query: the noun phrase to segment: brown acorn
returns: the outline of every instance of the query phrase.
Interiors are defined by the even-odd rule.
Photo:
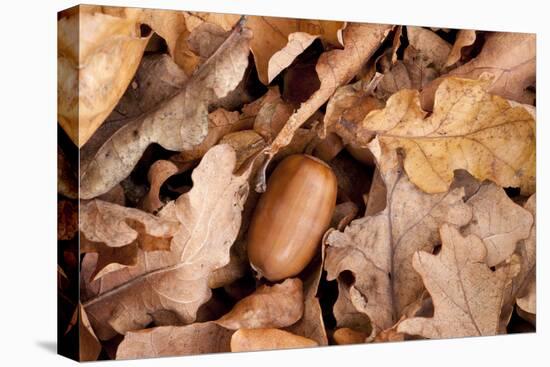
[[[320,243],[321,238],[328,227],[335,207],[337,194],[337,179],[331,168],[324,162],[312,156],[302,154],[286,157],[274,170],[267,183],[267,190],[260,198],[251,221],[248,234],[248,253],[251,264],[258,274],[272,281],[276,281],[296,275],[302,271],[313,258]]]

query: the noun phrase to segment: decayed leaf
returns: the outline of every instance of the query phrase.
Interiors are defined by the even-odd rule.
[[[476,40],[476,34],[475,30],[467,30],[463,29],[458,31],[455,42],[453,45],[451,50],[446,61],[445,66],[451,66],[457,63],[461,59],[462,55],[462,49],[469,46],[473,45]]]
[[[475,59],[449,72],[449,74],[458,77],[472,79],[478,79],[484,72],[493,74],[493,79],[488,87],[488,91],[493,94],[522,103],[533,104],[535,95],[533,91],[526,89],[534,85],[536,77],[536,34],[497,32],[488,35],[480,53]],[[422,92],[422,107],[429,111],[434,103],[434,91],[441,80],[436,80]]]
[[[488,183],[481,186],[477,193],[466,202],[473,207],[473,214],[472,221],[465,229],[464,234],[474,234],[483,240],[487,250],[487,257],[486,261],[489,266],[494,266],[508,259],[516,249],[518,241],[526,239],[529,235],[533,222],[533,218],[531,214],[520,206],[516,204],[508,197],[503,189],[492,183]]]
[[[150,185],[149,190],[143,201],[141,206],[145,211],[153,213],[158,211],[164,205],[159,196],[161,187],[167,179],[179,171],[178,167],[173,162],[165,160],[159,160],[154,163],[151,166],[148,173],[148,178]]]
[[[267,152],[270,157],[274,155],[283,147],[290,143],[296,130],[328,100],[338,87],[348,82],[355,76],[384,40],[391,27],[387,25],[365,24],[350,24],[343,30],[343,39],[344,49],[325,52],[320,57],[316,65],[316,69],[320,82],[320,88],[292,114],[269,148]]]
[[[175,96],[163,103],[156,109],[126,122],[108,138],[100,143],[97,151],[82,152],[82,162],[80,194],[82,198],[92,198],[107,191],[129,174],[147,147],[152,143],[157,143],[169,150],[179,151],[190,149],[200,143],[207,136],[208,122],[208,105],[225,96],[238,85],[248,64],[248,46],[251,35],[250,31],[238,25],[218,50],[188,81]]]
[[[404,173],[395,151],[385,151],[376,137],[368,146],[375,156],[381,177],[387,189],[386,208],[374,215],[354,220],[343,232],[333,231],[327,236],[327,256],[325,264],[328,280],[336,279],[343,271],[350,270],[355,278],[354,282],[348,285],[348,295],[345,287],[339,287],[344,293],[339,293],[339,298],[344,297],[349,299],[358,313],[368,315],[375,334],[392,326],[400,319],[407,307],[418,300],[423,290],[422,281],[412,268],[411,259],[414,253],[419,250],[431,251],[440,241],[438,227],[445,222],[463,226],[471,220],[471,208],[462,201],[464,193],[462,188],[439,194],[426,194],[414,186]],[[338,326],[349,327],[363,331],[356,325],[339,321],[339,314],[335,308]],[[348,317],[350,308],[346,306],[343,317]]]
[[[170,251],[139,251],[137,265],[122,272],[109,273],[109,287],[103,287],[103,292],[88,300],[84,305],[99,338],[103,340],[112,337],[116,332],[121,333],[142,328],[152,321],[151,314],[160,310],[170,310],[184,323],[189,323],[195,320],[197,309],[210,298],[211,292],[208,286],[208,278],[211,272],[229,263],[230,248],[237,236],[241,222],[241,212],[248,193],[248,180],[250,169],[246,170],[239,176],[233,175],[236,159],[234,151],[228,145],[219,145],[210,149],[192,175],[194,185],[190,192],[182,195],[175,201],[165,206],[159,214],[160,218],[175,219],[181,224],[170,245]]]
[[[102,348],[100,343],[95,334],[90,324],[89,320],[85,311],[80,303],[77,310],[78,314],[79,326],[79,361],[93,361],[97,360]]]
[[[132,19],[118,17],[91,11],[85,6],[80,6],[79,11],[58,20],[58,121],[75,144],[80,147],[85,143],[111,112],[128,86],[139,64],[149,37],[141,37],[139,25]]]
[[[231,336],[233,332],[211,322],[197,323],[185,326],[165,326],[135,331],[128,332],[118,347],[116,355],[116,360],[186,355],[191,355],[207,353],[229,352]]]
[[[270,287],[265,285],[258,288],[254,293],[238,302],[231,311],[215,322],[228,329],[237,330],[235,329],[279,328],[288,326],[293,324],[301,318],[304,310],[304,305],[302,281],[297,278],[289,278],[280,284],[276,284]]]
[[[427,193],[438,193],[447,191],[453,179],[454,169],[465,169],[481,181],[487,178],[504,187],[521,187],[523,193],[532,193],[535,189],[535,122],[531,115],[522,107],[511,107],[507,101],[499,97],[488,94],[485,89],[489,83],[488,79],[472,80],[448,78],[441,83],[436,93],[434,113],[426,118],[426,113],[420,107],[418,91],[403,90],[393,95],[388,101],[385,109],[371,112],[356,130],[358,141],[367,141],[373,133],[377,134],[382,144],[391,149],[403,149],[405,153],[404,167],[411,181]]]
[[[289,332],[277,329],[239,329],[232,335],[230,344],[232,352],[240,352],[279,349],[301,348],[317,346],[318,344],[313,340],[293,334]]]
[[[433,318],[416,317],[402,321],[398,327],[399,332],[431,338],[441,338],[489,335],[496,335],[499,331],[499,320],[503,297],[503,289],[508,279],[507,268],[500,268],[493,272],[485,263],[486,251],[483,241],[474,235],[463,237],[457,228],[451,225],[445,224],[440,229],[442,244],[441,253],[434,255],[421,251],[417,252],[413,258],[413,266],[421,275],[425,285],[432,297],[435,309]]]

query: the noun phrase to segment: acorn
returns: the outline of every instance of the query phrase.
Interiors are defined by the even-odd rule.
[[[250,263],[260,277],[264,277],[271,281],[276,281],[297,275],[305,268],[315,255],[323,235],[328,228],[336,204],[337,190],[337,179],[330,166],[313,156],[302,154],[289,156],[279,163],[268,180],[266,192],[260,197],[252,217],[248,233],[248,252]]]

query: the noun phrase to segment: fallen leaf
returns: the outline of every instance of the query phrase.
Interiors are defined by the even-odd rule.
[[[331,222],[330,227],[342,231],[356,216],[358,212],[358,208],[356,204],[351,201],[349,201],[336,205]]]
[[[365,343],[365,341],[369,335],[367,333],[348,328],[339,328],[334,332],[333,337],[336,344],[341,345],[358,344]]]
[[[78,308],[79,332],[78,331],[79,337],[79,361],[96,361],[102,349],[102,347],[93,330],[90,324],[89,320],[85,311],[81,304],[79,302]]]
[[[188,79],[184,71],[178,67],[168,55],[164,54],[153,54],[144,56],[129,86],[113,111],[106,120],[108,121],[135,118],[159,106],[162,102],[175,94],[184,86]]]
[[[178,167],[173,162],[165,160],[159,160],[154,163],[151,166],[148,173],[148,179],[150,186],[149,190],[141,205],[142,209],[148,212],[154,213],[161,209],[164,203],[159,196],[161,187],[167,179],[175,174],[179,171]]]
[[[120,344],[117,350],[116,355],[116,360],[187,355],[192,355],[208,353],[229,352],[231,336],[233,332],[211,322],[204,323],[196,323],[184,326],[165,326],[135,331],[131,331],[125,334],[124,339]]]
[[[518,307],[525,312],[532,314],[536,314],[536,221],[534,221],[530,230],[529,237],[519,243],[517,251],[519,253],[521,261],[521,269],[519,274],[514,280],[511,293],[513,299],[515,296]],[[536,217],[536,196],[534,193],[524,205],[524,208],[530,212],[535,219]]]
[[[301,348],[317,346],[318,344],[313,340],[293,334],[289,332],[277,329],[239,329],[232,335],[230,344],[232,352],[240,352],[279,349]]]
[[[462,236],[457,228],[445,223],[440,230],[442,242],[442,248],[439,254],[435,255],[422,251],[417,251],[413,258],[413,266],[421,275],[425,285],[432,297],[434,305],[434,318],[415,317],[402,321],[398,327],[398,332],[414,335],[419,335],[429,338],[441,338],[495,335],[499,333],[499,320],[503,296],[503,289],[508,279],[505,268],[500,268],[493,272],[485,262],[487,252],[483,241],[475,235]]]
[[[232,147],[235,151],[237,155],[237,163],[236,165],[237,169],[252,156],[254,156],[266,146],[266,143],[262,136],[253,130],[244,130],[227,134],[220,140],[219,144],[226,144]]]
[[[238,302],[231,311],[215,322],[228,329],[235,330],[239,329],[276,328],[286,327],[293,324],[301,318],[304,310],[303,299],[303,289],[301,280],[297,278],[288,278],[283,283],[270,286],[264,285],[258,288],[254,293]]]
[[[520,187],[523,193],[532,193],[535,189],[535,121],[525,109],[520,107],[511,107],[507,101],[487,93],[488,79],[472,80],[453,78],[446,78],[437,89],[434,112],[428,118],[420,106],[418,91],[402,90],[393,95],[387,102],[386,109],[370,112],[359,127],[354,126],[358,141],[366,143],[373,133],[377,134],[381,144],[391,149],[403,149],[405,153],[404,167],[411,181],[426,193],[438,193],[447,191],[453,179],[454,169],[465,169],[480,181],[488,179],[503,187]]]
[[[488,86],[487,92],[522,103],[534,104],[535,93],[527,88],[535,85],[536,73],[536,34],[520,33],[497,32],[487,35],[485,42],[478,56],[467,63],[449,72],[450,75],[462,78],[477,79],[484,73],[489,73],[493,75],[493,80]],[[422,92],[422,107],[429,111],[434,104],[434,91],[442,80],[436,80]]]
[[[236,158],[232,149],[226,145],[219,145],[210,149],[192,175],[194,184],[192,189],[164,207],[157,216],[168,219],[176,219],[181,225],[170,243],[170,251],[139,251],[137,265],[121,273],[117,272],[113,273],[110,288],[104,288],[102,293],[86,301],[84,305],[99,338],[103,340],[108,339],[117,332],[123,334],[129,331],[144,328],[151,320],[151,313],[161,310],[170,310],[184,323],[194,322],[198,308],[210,298],[211,292],[208,286],[208,278],[211,272],[228,264],[230,249],[237,236],[241,222],[241,212],[248,193],[248,182],[249,170],[238,176],[233,174]]]
[[[68,198],[73,199],[78,199],[78,184],[75,171],[67,155],[62,148],[58,144],[57,153],[57,189],[58,193]]]
[[[337,279],[340,274],[348,270],[354,275],[354,281],[349,282],[349,294],[341,295],[350,299],[355,308],[369,317],[375,334],[392,326],[399,320],[406,308],[421,296],[423,288],[421,279],[412,269],[411,258],[417,250],[424,250],[430,252],[440,241],[438,229],[442,223],[452,223],[462,227],[471,220],[471,208],[463,202],[463,188],[439,194],[426,194],[414,186],[404,173],[395,151],[386,151],[376,138],[368,146],[376,157],[380,175],[387,189],[386,208],[373,215],[354,220],[343,232],[331,231],[327,238],[327,255],[325,266],[327,273],[327,280]],[[357,326],[339,322],[336,308],[337,325],[361,330]],[[349,314],[348,307],[343,311]]]
[[[471,30],[462,29],[457,32],[455,41],[444,65],[447,67],[454,65],[461,60],[462,56],[462,50],[467,47],[473,45],[476,40],[476,30]]]
[[[328,51],[322,54],[317,62],[316,69],[320,84],[319,90],[312,94],[309,99],[301,104],[299,108],[292,114],[267,151],[268,156],[272,157],[283,147],[289,144],[296,130],[326,102],[334,93],[338,87],[350,81],[374,53],[386,37],[392,26],[387,25],[364,24],[349,24],[343,31],[344,49]]]
[[[491,267],[496,265],[508,259],[516,249],[517,242],[528,238],[533,222],[533,217],[529,212],[513,202],[506,194],[502,188],[492,183],[488,183],[481,186],[477,193],[470,198],[467,203],[472,206],[473,211],[472,222],[464,229],[463,234],[473,234],[482,239],[487,249],[487,254],[486,263]]]
[[[208,123],[208,106],[213,102],[225,96],[239,84],[248,64],[248,46],[252,32],[238,25],[231,34],[215,53],[188,81],[175,96],[163,103],[156,109],[129,121],[100,144],[96,152],[82,152],[81,161],[81,170],[80,193],[82,198],[89,199],[106,192],[129,174],[147,147],[152,143],[157,143],[169,150],[180,151],[191,148],[202,142],[207,135]]]
[[[443,68],[451,50],[451,46],[434,32],[425,28],[410,26],[406,26],[407,36],[410,47],[412,46],[417,52],[423,66],[433,65],[434,68],[439,71]]]
[[[132,19],[123,18],[92,11],[85,5],[81,5],[76,13],[58,20],[58,118],[60,124],[77,146],[82,147],[110,113],[124,93],[138,67],[149,37],[141,37],[139,25]]]

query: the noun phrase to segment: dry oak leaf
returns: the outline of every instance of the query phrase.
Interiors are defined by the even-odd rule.
[[[234,330],[241,329],[274,328],[280,328],[292,325],[301,318],[304,310],[303,288],[302,281],[297,278],[288,278],[283,283],[270,286],[264,285],[259,287],[254,293],[238,302],[231,311],[216,321],[216,323],[228,329]]]
[[[140,206],[144,210],[148,212],[154,213],[161,209],[164,203],[159,197],[161,188],[165,181],[179,171],[178,166],[172,162],[167,160],[158,160],[151,165],[148,172],[148,179],[150,187]]]
[[[78,199],[78,181],[76,175],[76,170],[74,170],[71,163],[68,158],[67,154],[59,144],[57,147],[57,189],[58,193],[68,198],[73,199]]]
[[[220,47],[187,82],[176,95],[163,103],[156,109],[128,121],[108,138],[100,143],[96,152],[83,152],[80,193],[82,198],[89,199],[104,193],[121,181],[129,174],[148,146],[153,143],[157,143],[168,150],[179,151],[190,149],[203,141],[207,135],[208,125],[208,108],[210,104],[225,96],[240,83],[248,63],[248,48],[251,32],[239,24]]]
[[[443,67],[451,50],[451,46],[434,32],[430,30],[421,27],[407,26],[406,28],[407,32],[407,36],[409,43],[409,47],[413,47],[417,52],[420,59],[420,64],[427,67],[427,66],[432,65],[436,70],[440,71]]]
[[[233,331],[224,328],[212,322],[196,323],[184,326],[163,326],[135,331],[131,331],[125,334],[124,339],[118,347],[116,354],[116,360],[187,355],[192,355],[208,353],[226,352],[230,352],[230,342]]]
[[[401,317],[409,306],[417,301],[422,294],[423,288],[422,281],[412,268],[411,259],[416,251],[423,250],[430,252],[440,241],[438,229],[442,223],[452,223],[460,227],[471,220],[471,208],[463,202],[464,192],[461,188],[438,194],[428,194],[420,190],[408,180],[395,151],[385,151],[376,137],[368,146],[376,158],[379,171],[387,190],[386,205],[385,209],[373,215],[354,220],[343,232],[333,230],[326,236],[327,254],[325,265],[328,280],[336,279],[340,274],[348,270],[354,274],[355,281],[350,284],[349,294],[340,296],[349,298],[356,310],[370,317],[374,335],[393,326]],[[348,327],[363,331],[356,325],[340,322],[337,326]]]
[[[137,265],[128,269],[123,273],[112,273],[110,288],[103,288],[103,292],[88,300],[84,305],[99,338],[104,340],[114,336],[116,332],[123,334],[128,331],[141,329],[152,321],[151,313],[163,310],[172,311],[182,323],[190,323],[195,320],[197,309],[211,297],[208,280],[211,273],[227,264],[230,258],[230,249],[237,236],[241,222],[241,213],[248,194],[248,179],[251,173],[249,169],[237,176],[233,174],[236,161],[235,153],[228,145],[218,145],[209,150],[192,174],[193,187],[190,191],[164,207],[158,216],[162,218],[176,220],[181,224],[170,244],[170,251],[139,251]]]
[[[170,241],[179,228],[179,222],[156,217],[137,209],[124,207],[116,204],[101,201],[96,199],[80,205],[80,249],[82,253],[96,252],[98,256],[96,265],[90,279],[97,279],[108,273],[136,264],[139,248],[145,251],[170,250]]]
[[[426,193],[439,193],[447,191],[453,179],[454,169],[465,169],[480,181],[488,179],[504,187],[521,187],[522,193],[529,194],[535,191],[535,120],[523,107],[511,107],[509,103],[500,97],[489,94],[485,90],[490,83],[489,79],[472,80],[453,78],[446,78],[437,89],[433,114],[426,118],[426,112],[421,109],[418,91],[402,90],[393,95],[387,102],[386,109],[370,112],[359,127],[353,126],[356,130],[358,141],[364,143],[373,133],[377,134],[381,144],[391,149],[403,149],[405,153],[404,167],[411,181]]]
[[[349,328],[343,327],[345,328],[340,328],[335,331],[333,335],[334,342],[339,345],[358,344],[365,343],[365,341],[369,335],[367,333]]]
[[[185,84],[188,78],[182,69],[181,70],[167,54],[156,54],[148,55],[146,54],[142,59],[138,69],[132,81],[124,94],[111,114],[106,120],[109,121],[132,118],[136,117],[157,107],[161,102],[177,93]]]
[[[230,344],[232,352],[240,352],[264,350],[300,348],[319,346],[316,342],[308,338],[293,334],[289,332],[277,329],[269,328],[262,329],[242,329],[238,330],[232,335]]]
[[[467,47],[473,45],[476,40],[476,30],[467,30],[463,29],[458,31],[456,38],[451,50],[445,63],[445,66],[448,67],[453,65],[460,61],[462,57],[462,50]]]
[[[536,77],[536,34],[504,32],[496,32],[488,35],[480,53],[477,57],[465,64],[449,72],[449,76],[472,79],[477,79],[484,73],[491,73],[494,77],[487,90],[493,94],[522,103],[533,104],[535,99],[535,93],[527,88],[535,85]],[[422,105],[424,109],[430,110],[434,102],[434,91],[442,80],[436,80],[422,91]]]
[[[419,335],[429,338],[441,338],[495,335],[499,333],[499,321],[503,297],[503,290],[508,280],[507,268],[503,267],[493,272],[485,263],[486,255],[486,249],[481,239],[474,235],[463,237],[457,228],[445,223],[440,229],[442,244],[441,252],[436,255],[419,250],[413,257],[413,266],[421,275],[425,285],[432,297],[434,306],[434,314],[433,318],[418,317],[407,319],[401,322],[398,327],[398,332],[414,335]]]
[[[58,22],[58,53],[57,62],[59,72],[58,83],[58,121],[75,144],[81,148],[112,111],[124,93],[138,67],[149,38],[141,36],[139,24],[132,19],[118,17],[96,12],[87,6],[80,6],[77,13],[61,18]]]
[[[384,40],[393,26],[388,25],[351,23],[343,30],[343,39],[344,49],[332,50],[322,54],[316,64],[316,70],[320,83],[319,89],[308,98],[290,117],[269,148],[268,154],[271,158],[283,147],[289,144],[296,130],[326,102],[334,93],[339,86],[346,84],[355,76],[368,61]],[[326,134],[326,128],[321,135]]]
[[[502,188],[492,183],[485,183],[480,188],[477,193],[470,198],[466,203],[472,206],[473,212],[472,222],[468,225],[462,233],[465,234],[473,234],[482,239],[485,244],[487,251],[487,256],[486,263],[491,267],[496,265],[508,259],[515,252],[517,243],[521,240],[528,239],[533,222],[533,217],[527,210],[516,204],[510,199]]]
[[[520,309],[531,314],[536,314],[536,221],[534,221],[530,231],[529,237],[523,241],[518,246],[518,250],[521,260],[521,269],[519,274],[514,280],[511,294],[515,295],[517,304]],[[524,205],[524,208],[530,212],[536,218],[536,194],[533,194]]]
[[[78,327],[79,341],[79,361],[96,361],[102,349],[101,345],[90,324],[89,320],[85,311],[80,302],[77,309],[79,323]]]
[[[235,151],[237,155],[237,163],[236,165],[237,169],[243,165],[248,159],[254,156],[267,145],[263,137],[253,130],[241,130],[243,131],[234,132],[226,134],[219,142],[219,144],[226,144],[231,146]]]

